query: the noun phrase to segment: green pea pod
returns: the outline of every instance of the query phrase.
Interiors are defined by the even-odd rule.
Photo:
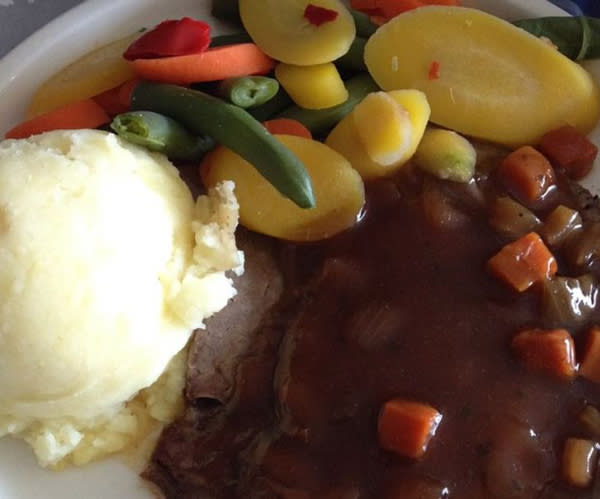
[[[261,105],[247,110],[255,119],[262,122],[268,120],[292,105],[294,103],[285,90],[280,85],[278,93],[273,98]]]
[[[253,108],[263,104],[273,98],[277,93],[279,89],[279,85],[278,81],[272,78],[261,76],[243,76],[245,77],[230,78],[222,81],[218,86],[217,93],[220,97],[244,109]]]
[[[160,152],[173,159],[189,161],[197,161],[209,150],[215,146],[214,140],[208,137],[198,137],[191,134],[176,121],[166,116],[151,111],[134,111],[117,115],[113,119],[110,126],[118,135],[128,141],[145,147],[153,151]]]
[[[546,37],[555,45],[561,53],[573,60],[600,58],[600,19],[580,16],[581,17],[544,17],[518,20],[513,23],[519,27],[538,37]]]
[[[199,91],[175,85],[141,81],[133,90],[130,103],[133,110],[148,110],[164,114],[176,120],[193,133],[209,136],[238,154],[255,167],[259,173],[281,193],[302,208],[310,208],[316,206],[310,177],[300,159],[272,135],[245,110],[212,96]]]
[[[233,33],[224,35],[220,35],[216,36],[211,39],[210,47],[216,47],[236,44],[243,43],[251,43],[252,39],[248,33],[244,32],[237,33]]]
[[[317,110],[304,109],[297,106],[292,106],[276,116],[294,119],[304,124],[315,136],[326,132],[334,126],[345,116],[353,110],[354,108],[368,93],[380,90],[377,85],[368,73],[361,73],[349,79],[345,82],[349,95],[348,99],[344,103],[328,108]]]
[[[342,70],[359,71],[368,71],[364,59],[364,51],[367,39],[363,38],[357,36],[352,43],[347,53],[334,61],[337,67]]]

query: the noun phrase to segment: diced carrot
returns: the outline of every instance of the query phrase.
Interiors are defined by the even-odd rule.
[[[272,134],[293,135],[312,139],[312,135],[309,129],[302,123],[296,120],[288,118],[279,118],[266,121],[263,124],[268,131]]]
[[[555,184],[555,175],[552,166],[545,156],[531,146],[523,146],[506,156],[497,170],[498,175],[503,183],[509,190],[513,194],[521,201],[525,203],[535,202],[542,199],[546,194]]]
[[[542,372],[560,379],[572,379],[576,374],[575,348],[573,339],[569,332],[563,329],[548,330],[538,329],[523,330],[512,339],[512,347],[521,360],[529,369]]]
[[[151,80],[179,84],[187,84],[198,82],[218,81],[226,78],[268,73],[275,67],[275,61],[262,52],[254,43],[242,43],[211,48],[202,53],[179,56],[150,59],[137,59],[129,62],[134,71],[139,77]]]
[[[378,437],[380,446],[385,449],[409,458],[417,459],[424,454],[442,419],[442,415],[435,409],[427,404],[401,399],[393,399],[384,403],[379,415],[378,424]]]
[[[555,275],[558,269],[556,260],[537,233],[532,232],[517,240],[504,246],[498,253],[488,260],[488,269],[497,277],[505,282],[517,291],[522,292],[526,290],[536,282],[540,282]]]
[[[589,332],[579,370],[580,375],[596,383],[600,383],[600,326],[594,326]]]
[[[101,106],[95,102],[93,98],[89,98],[80,101],[72,102],[49,112],[35,117],[16,126],[7,132],[5,137],[18,139],[27,137],[49,131],[63,129],[73,129],[96,128],[110,121],[110,118]]]
[[[584,177],[591,169],[598,152],[598,147],[590,141],[587,137],[572,126],[563,126],[563,127],[550,131],[543,136],[538,146],[540,150],[555,166],[564,170],[568,176],[576,180]]]

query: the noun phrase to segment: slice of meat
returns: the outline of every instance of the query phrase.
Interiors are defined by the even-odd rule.
[[[268,311],[278,302],[283,290],[283,279],[278,267],[275,249],[273,240],[239,228],[237,235],[238,247],[245,252],[245,271],[243,275],[233,277],[238,293],[226,308],[208,320],[206,330],[196,330],[189,352],[186,391],[186,397],[191,401],[204,398],[215,399],[222,403],[227,400],[231,392],[235,375],[235,370],[241,356],[246,354],[254,336],[253,332],[258,328]]]

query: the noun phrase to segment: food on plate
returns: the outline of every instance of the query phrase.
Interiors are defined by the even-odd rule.
[[[237,222],[237,205],[230,182],[218,185],[196,202],[174,166],[164,156],[152,154],[101,130],[53,131],[26,139],[0,141],[0,199],[2,226],[0,233],[0,324],[0,435],[10,434],[28,441],[43,466],[60,466],[66,463],[81,464],[139,442],[150,429],[175,417],[179,405],[183,363],[179,358],[156,386],[152,387],[176,355],[183,350],[193,330],[202,327],[205,319],[225,306],[236,290],[225,272],[241,264],[233,235]]]
[[[365,62],[375,81],[385,90],[401,88],[416,88],[425,92],[432,109],[432,122],[464,134],[511,146],[537,143],[544,133],[569,123],[585,134],[597,123],[600,110],[600,94],[590,74],[545,42],[505,21],[476,9],[444,7],[423,7],[400,15],[384,25],[370,38],[365,47]],[[423,43],[424,33],[436,33]]]
[[[162,81],[130,80],[89,99],[102,108],[121,137],[166,154],[176,162],[193,190],[235,189],[240,215],[237,243],[245,254],[245,274],[231,276],[238,292],[228,307],[211,318],[174,362],[187,367],[184,381],[178,368],[166,370],[169,388],[147,396],[145,390],[125,407],[147,400],[174,399],[185,384],[185,412],[164,429],[145,474],[168,498],[231,497],[349,498],[590,499],[599,494],[597,438],[600,433],[600,204],[576,182],[592,170],[598,149],[585,135],[599,118],[599,93],[590,74],[551,45],[506,22],[474,9],[454,7],[456,0],[353,0],[360,13],[335,0],[227,1],[215,3],[214,10],[237,24],[238,32],[208,40],[209,25],[190,19],[165,21],[133,43],[125,53],[137,77]],[[184,310],[196,310],[199,293],[186,295]],[[584,30],[581,51],[593,47]],[[219,260],[223,250],[217,243],[210,254]],[[38,117],[47,128],[57,124],[44,115]],[[229,268],[237,254],[231,243]],[[25,122],[23,137],[34,129]]]

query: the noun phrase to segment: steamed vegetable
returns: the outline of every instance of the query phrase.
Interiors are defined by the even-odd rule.
[[[117,115],[111,123],[111,128],[120,136],[128,141],[145,147],[153,151],[160,152],[173,159],[189,161],[199,160],[206,152],[214,147],[214,141],[207,137],[201,137],[191,134],[176,121],[163,115],[148,111],[135,111]]]
[[[432,108],[432,121],[460,133],[508,145],[534,144],[548,131],[569,123],[586,134],[597,122],[600,111],[600,100],[598,90],[589,73],[559,53],[548,44],[503,20],[475,9],[450,7],[428,7],[413,10],[397,17],[381,27],[368,41],[365,50],[365,61],[373,78],[383,89],[416,88],[425,92]],[[434,33],[424,44],[423,33]]]
[[[442,179],[458,182],[468,182],[473,178],[477,158],[475,149],[469,141],[452,130],[438,129],[430,129],[425,131],[415,155],[415,163],[424,170]]]
[[[314,134],[318,134],[326,132],[334,126],[345,116],[352,111],[357,104],[370,92],[378,90],[377,86],[369,75],[362,73],[346,81],[345,85],[349,95],[347,100],[343,103],[336,106],[320,110],[309,110],[294,106],[283,111],[276,116],[294,119],[304,124]]]
[[[133,110],[149,110],[168,116],[178,121],[192,133],[209,136],[238,153],[252,164],[280,192],[302,208],[314,207],[315,202],[312,185],[309,175],[300,159],[271,135],[265,128],[243,109],[201,92],[173,85],[141,82],[133,90],[131,98],[131,106]]]
[[[356,31],[354,21],[348,10],[340,0],[319,0],[318,7],[335,11],[337,15],[333,21],[315,25],[304,14],[311,2],[307,0],[239,0],[239,11],[244,26],[256,44],[268,55],[282,62],[295,65],[311,65],[331,62],[347,52],[355,36]]]
[[[244,77],[230,78],[223,80],[219,83],[217,92],[219,96],[232,103],[245,109],[257,107],[267,102],[271,99],[278,93],[279,87],[277,80],[268,77],[258,76],[242,76]]]
[[[281,195],[252,168],[250,164],[227,147],[218,147],[206,156],[202,164],[202,176],[209,187],[225,180],[233,180],[236,186],[235,193],[240,206],[240,223],[251,230],[278,238],[296,241],[312,241],[326,238],[338,233],[354,225],[364,204],[364,188],[362,180],[358,174],[343,157],[322,143],[302,137],[287,135],[281,135],[276,138],[286,148],[293,152],[302,161],[311,177],[314,187],[315,207],[310,210],[302,210]]]
[[[282,63],[275,68],[275,76],[298,107],[309,109],[320,109],[329,108],[344,103],[348,97],[348,92],[336,67],[333,63],[326,63],[308,66],[299,66]]]
[[[565,16],[563,17],[546,17],[518,20],[513,23],[519,27],[538,37],[545,37],[553,43],[561,53],[573,60],[591,59],[600,57],[600,19],[591,17],[575,17]]]
[[[227,45],[211,48],[201,53],[153,59],[137,59],[129,62],[136,76],[150,80],[178,84],[188,84],[199,82],[219,81],[228,78],[257,74],[266,74],[275,67],[275,62],[267,56],[254,43],[243,43],[232,45]]]

